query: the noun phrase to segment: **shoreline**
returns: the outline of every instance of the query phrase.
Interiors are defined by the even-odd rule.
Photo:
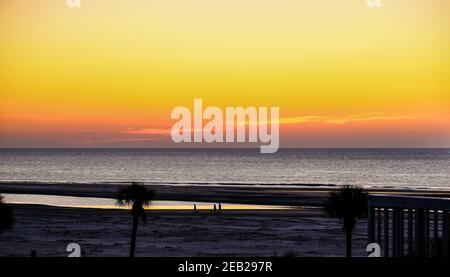
[[[241,186],[225,185],[227,186],[197,185],[158,185],[152,184],[148,186],[155,191],[156,196],[155,200],[170,201],[203,202],[237,204],[278,206],[295,207],[322,207],[327,198],[329,193],[333,188],[303,187],[271,187],[255,185]],[[0,182],[0,193],[16,194],[50,195],[61,196],[103,198],[113,199],[117,192],[119,185],[124,185],[130,183],[57,183],[35,182]],[[450,190],[413,190],[391,189],[373,189],[369,188],[365,190],[371,194],[405,195],[412,196],[445,197],[450,198]]]
[[[144,210],[149,216],[152,215],[158,216],[163,215],[197,216],[221,216],[225,215],[242,216],[252,216],[275,217],[280,217],[303,216],[305,215],[317,217],[328,217],[321,207],[294,207],[286,209],[224,209],[222,213],[212,213],[211,209],[206,209],[198,210],[198,213],[193,213],[192,209],[158,209]],[[99,212],[103,211],[108,212],[116,212],[116,211],[128,213],[130,212],[130,207],[118,208],[109,207],[105,208],[93,207],[81,207],[59,206],[40,204],[16,203],[9,203],[13,208],[38,209],[56,209],[65,210],[73,212],[84,212],[88,211]]]

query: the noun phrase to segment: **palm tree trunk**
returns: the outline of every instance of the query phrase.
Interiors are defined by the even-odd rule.
[[[138,217],[137,215],[133,215],[132,232],[131,236],[130,251],[130,257],[134,257],[136,241],[137,232],[138,224]]]
[[[346,255],[347,257],[351,257],[352,255],[352,230],[350,228],[346,228],[345,230],[346,234]]]

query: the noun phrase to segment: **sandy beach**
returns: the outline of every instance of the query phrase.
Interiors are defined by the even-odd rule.
[[[262,211],[225,211],[220,215],[213,215],[208,210],[195,215],[190,211],[148,211],[148,223],[139,225],[136,256],[280,256],[291,253],[297,256],[343,256],[345,252],[344,233],[338,219],[326,217],[320,209],[303,209],[301,210],[279,211],[266,210]],[[29,256],[31,250],[36,250],[38,256],[67,256],[66,245],[75,242],[81,244],[82,256],[90,257],[111,256],[128,256],[131,225],[131,217],[128,211],[120,210],[78,209],[31,205],[14,205],[16,223],[13,229],[6,232],[1,236],[0,256]],[[358,225],[354,235],[354,256],[365,255],[366,229],[366,221],[362,220]]]

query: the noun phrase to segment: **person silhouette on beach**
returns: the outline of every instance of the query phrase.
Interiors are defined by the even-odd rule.
[[[217,213],[216,203],[215,205],[214,203],[213,208],[213,212],[214,214]]]
[[[197,213],[197,207],[195,203],[193,205],[193,212],[196,213]]]
[[[222,206],[220,202],[219,205],[219,213],[222,213]]]

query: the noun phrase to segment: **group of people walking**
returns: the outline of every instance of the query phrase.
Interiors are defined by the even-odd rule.
[[[222,207],[221,203],[217,203],[219,204],[213,204],[213,208],[212,212],[213,214],[222,213]],[[194,213],[198,213],[197,207],[195,203],[193,205],[193,211]]]

